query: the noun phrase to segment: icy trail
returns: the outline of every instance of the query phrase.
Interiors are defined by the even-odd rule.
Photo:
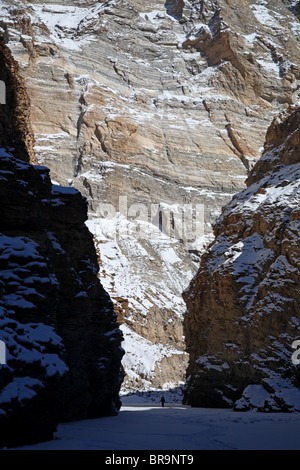
[[[163,408],[156,405],[124,405],[121,409],[118,416],[64,424],[60,425],[53,441],[20,448],[38,450],[300,450],[299,434],[300,418],[300,413],[287,414],[279,413],[235,412],[230,410],[191,408],[179,405],[167,405]]]

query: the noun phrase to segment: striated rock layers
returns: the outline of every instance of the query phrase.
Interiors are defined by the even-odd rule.
[[[291,103],[295,80],[299,74],[299,48],[300,24],[296,6],[290,1],[275,0],[270,3],[258,0],[218,0],[214,1],[160,0],[149,2],[142,0],[109,0],[94,2],[87,0],[2,0],[0,8],[3,37],[18,63],[32,103],[31,123],[35,139],[34,147],[39,164],[49,166],[53,180],[65,186],[74,186],[89,200],[88,226],[95,237],[101,269],[101,281],[113,299],[124,331],[126,355],[123,362],[127,373],[125,382],[130,389],[169,386],[183,380],[187,362],[182,324],[185,308],[181,294],[197,270],[202,249],[212,235],[211,226],[224,204],[245,187],[245,178],[261,154],[267,128],[274,115]],[[190,223],[182,230],[183,209],[199,213],[200,231],[190,230]],[[147,350],[147,361],[139,354]]]
[[[202,259],[200,269],[184,295],[187,306],[187,314],[185,320],[185,331],[190,358],[185,401],[193,406],[232,406],[239,411],[254,408],[265,411],[300,411],[300,373],[294,341],[300,340],[300,292],[299,288],[300,264],[299,236],[300,224],[300,108],[293,107],[275,117],[267,132],[263,155],[252,171],[247,181],[248,187],[234,197],[224,209],[215,226],[215,240]]]
[[[30,104],[22,79],[18,74],[18,65],[10,55],[9,49],[1,41],[0,46],[1,79],[6,82],[6,104],[1,104],[0,173],[0,333],[1,346],[0,383],[0,447],[17,445],[51,439],[59,421],[96,417],[116,414],[120,406],[119,393],[122,378],[120,371],[123,351],[120,347],[122,336],[117,324],[112,302],[99,281],[97,256],[92,236],[85,224],[87,216],[87,200],[75,189],[52,185],[48,168],[29,164],[33,138],[29,123]]]

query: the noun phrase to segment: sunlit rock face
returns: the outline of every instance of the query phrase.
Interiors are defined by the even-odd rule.
[[[300,137],[300,110],[292,108],[275,118],[267,133],[263,156],[250,173],[247,189],[237,194],[225,208],[215,227],[215,240],[202,259],[199,271],[184,294],[187,305],[187,314],[185,320],[185,330],[190,359],[185,400],[193,406],[232,406],[240,411],[255,408],[264,411],[300,411],[299,340],[300,311],[299,284],[300,269],[299,236],[300,219],[299,215]]]
[[[5,93],[0,112],[0,353],[0,448],[52,439],[54,432],[61,421],[116,415],[121,404],[119,394],[122,376],[121,363],[123,352],[121,346],[122,334],[118,327],[111,299],[98,279],[98,260],[92,235],[86,226],[87,212],[87,201],[75,188],[63,187],[52,184],[47,166],[31,165],[34,137],[30,124],[30,101],[16,62],[4,42],[0,42],[0,79],[5,85]]]
[[[299,67],[299,45],[300,27],[296,4],[275,0],[270,7],[267,2],[238,0],[209,2],[174,0],[147,2],[139,0],[90,2],[86,1],[5,1],[1,2],[1,25],[6,42],[19,64],[31,101],[31,122],[35,139],[35,150],[39,163],[49,166],[53,180],[63,185],[76,187],[87,197],[89,204],[88,226],[95,236],[101,268],[101,281],[114,300],[125,338],[124,365],[127,373],[123,389],[170,387],[183,381],[187,360],[182,322],[186,306],[181,295],[197,270],[202,249],[212,237],[212,224],[232,195],[244,189],[248,173],[261,154],[266,131],[275,113],[291,102]],[[197,217],[197,226],[191,224],[191,209]],[[146,349],[149,360],[145,362],[139,351]]]

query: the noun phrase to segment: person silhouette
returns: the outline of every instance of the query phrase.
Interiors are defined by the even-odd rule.
[[[161,406],[164,407],[165,399],[162,395],[161,401],[160,399],[161,403]]]

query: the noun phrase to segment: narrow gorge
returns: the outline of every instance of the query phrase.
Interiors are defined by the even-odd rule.
[[[183,322],[186,307],[181,295],[197,271],[201,254],[213,237],[212,226],[222,208],[235,194],[243,189],[249,172],[261,155],[266,131],[274,115],[290,104],[299,68],[299,45],[300,25],[296,10],[290,2],[274,1],[270,9],[265,1],[226,0],[212,2],[196,1],[155,1],[148,5],[141,1],[50,1],[2,0],[0,12],[3,37],[19,66],[31,103],[31,123],[35,139],[34,151],[39,164],[49,166],[53,182],[76,188],[88,199],[88,226],[94,236],[99,260],[101,281],[114,302],[124,336],[124,364],[126,375],[123,385],[124,391],[176,386],[184,382],[188,358],[185,349]],[[198,211],[201,230],[182,231],[182,208]],[[146,350],[148,361],[139,353]]]
[[[181,390],[177,398],[192,406],[231,407],[236,409],[293,410],[299,405],[287,396],[299,388],[299,372],[291,360],[291,344],[299,338],[297,235],[297,189],[299,158],[299,112],[295,103],[300,74],[300,1],[286,0],[208,0],[156,0],[150,3],[140,0],[0,0],[1,77],[11,104],[1,105],[1,205],[3,282],[3,339],[11,342],[19,376],[8,370],[1,388],[9,387],[13,395],[14,380],[21,380],[23,390],[50,434],[61,414],[53,404],[65,386],[63,414],[68,419],[117,413],[124,395],[140,392]],[[42,393],[49,393],[56,413],[46,416],[39,410]],[[28,373],[21,357],[30,339],[38,357],[24,361],[35,365]],[[0,392],[0,421],[10,415],[4,392]],[[46,336],[39,345],[32,329]]]

